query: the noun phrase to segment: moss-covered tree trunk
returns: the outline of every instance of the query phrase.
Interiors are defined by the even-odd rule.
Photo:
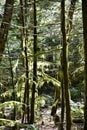
[[[35,105],[35,93],[37,78],[37,55],[36,57],[37,49],[37,24],[36,11],[36,0],[34,0],[33,6],[34,4],[33,9],[34,7],[34,15],[33,13],[34,21],[34,38],[33,51],[34,55],[33,64],[33,81],[32,92],[31,105],[31,116],[30,123],[33,124],[34,123],[34,119],[35,113],[34,115]]]
[[[64,89],[63,76],[61,78],[61,130],[63,130],[63,125],[64,119],[64,115],[65,105],[64,107],[65,103],[64,105],[65,101],[65,100],[64,96],[65,97],[64,93]],[[61,71],[63,74],[63,60],[62,51],[61,54]]]
[[[67,41],[70,39],[69,35],[72,29],[72,24],[73,16],[75,8],[75,7],[77,0],[71,0],[70,7],[68,13],[68,18],[67,27],[67,31],[66,31],[68,36]]]
[[[87,0],[82,0],[82,8],[83,22],[83,29],[84,43],[84,52],[85,66],[85,103],[84,116],[85,121],[84,124],[84,130],[87,130]]]
[[[20,23],[23,28],[21,28],[20,32],[21,30],[21,38],[20,36],[21,44],[21,48],[23,53],[26,54],[24,53],[25,41],[25,30],[24,25],[25,27],[25,24],[24,20],[25,22],[24,15],[24,9],[25,5],[24,4],[24,0],[20,0]],[[26,104],[26,96],[27,88],[25,83],[24,96],[23,100],[24,98],[23,103]],[[22,124],[24,122],[25,110],[25,105],[23,105],[23,108],[22,108],[24,112],[23,115],[22,120]],[[22,60],[23,64],[24,69],[26,66],[25,60],[25,56],[24,55]]]
[[[26,0],[22,1],[24,0],[20,0],[20,8],[21,6],[20,11],[20,23],[23,28],[21,28],[21,45],[22,51],[24,52],[23,65],[24,69],[25,67],[26,73],[25,71],[26,81],[25,85],[24,98],[24,104],[26,104],[27,106],[27,110],[25,109],[25,105],[23,107],[24,112],[22,120],[22,122],[23,124],[25,113],[27,116],[26,120],[28,124],[30,122],[29,117],[29,92],[30,88],[29,81],[29,73],[28,58],[28,52],[27,54],[28,50],[28,46],[27,48],[28,44],[28,31],[26,27],[25,29],[25,26],[27,23],[28,22],[27,19],[28,16],[25,15],[28,14],[28,9],[27,11],[28,4]]]
[[[21,49],[23,54],[24,50],[24,30],[25,32],[24,26],[25,22],[24,24],[24,0],[20,0],[20,14],[19,12],[20,17],[20,21],[19,21],[21,26],[24,28],[20,28],[21,36],[20,35],[21,44]],[[24,68],[25,66],[25,60],[24,56],[22,60],[23,66]]]
[[[28,59],[28,30],[26,27],[25,32],[25,51],[24,49],[25,55],[25,64],[26,68],[25,66],[26,70],[26,82],[25,86],[26,84],[25,88],[27,89],[26,93],[26,97],[27,111],[27,120],[28,124],[30,121],[29,117],[30,113],[28,112],[30,112],[29,105],[29,92],[30,88],[29,81],[29,72]],[[27,20],[28,15],[27,17],[26,14],[28,14],[28,1],[25,0],[25,23],[28,24],[26,23],[30,21]]]
[[[70,104],[69,89],[69,83],[68,68],[68,46],[66,41],[66,37],[65,24],[65,0],[62,0],[61,3],[61,7],[62,9],[61,10],[62,14],[61,12],[62,17],[61,15],[62,18],[61,23],[62,36],[63,44],[63,69],[64,81],[65,95],[66,110],[66,128],[67,130],[71,130],[71,117]]]
[[[67,103],[65,104],[68,105],[68,102],[70,101],[67,101],[67,98],[69,98],[69,91],[68,93],[69,85],[69,80],[68,76],[69,78],[68,73],[68,46],[70,39],[69,34],[71,33],[72,27],[73,13],[74,15],[75,5],[77,0],[71,0],[70,7],[68,12],[68,16],[67,27],[66,33],[65,33],[64,29],[65,23],[62,23],[65,21],[62,21],[66,19],[64,18],[63,20],[64,15],[63,17],[63,9],[64,11],[62,3],[63,4],[64,4],[62,1],[61,6],[61,17],[62,15],[61,22],[61,29],[63,37],[63,44],[64,42],[63,47],[63,56],[61,60],[62,64],[62,68],[65,75],[67,74],[66,79],[64,75],[64,81],[65,79],[64,83],[64,85],[66,81],[67,82],[65,86],[65,92],[63,89],[63,80],[61,83],[62,89],[62,101],[63,105],[62,103],[61,119],[61,122],[63,122],[64,116],[64,107],[63,109],[64,105],[64,101],[63,100],[64,100],[63,96],[64,98],[64,91],[65,93],[65,98]],[[67,115],[68,109],[66,113],[66,121],[67,119],[67,118],[70,118],[70,123],[69,122],[68,120],[67,122],[67,126],[66,126],[68,130],[69,128],[68,129],[69,125],[68,127],[69,123],[71,126],[71,120],[71,115],[68,115]],[[68,107],[67,105],[66,109],[68,108],[69,110],[71,109],[69,108]],[[65,35],[67,35],[67,37],[63,35],[67,34]],[[70,107],[70,103],[69,102],[69,107]],[[66,91],[66,87],[67,85],[67,89]],[[66,59],[64,62],[65,57]],[[67,117],[69,116],[70,116],[70,117]],[[67,52],[64,52],[65,51]],[[70,114],[70,112],[69,113]]]
[[[5,44],[7,40],[8,32],[10,24],[12,18],[13,8],[14,0],[6,0],[5,6],[4,13],[1,25],[0,30],[0,61],[1,61],[4,49],[5,49]]]

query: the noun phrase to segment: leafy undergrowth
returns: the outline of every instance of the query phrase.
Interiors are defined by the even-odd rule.
[[[53,118],[50,113],[51,113],[51,107],[50,106],[47,108],[41,108],[41,110],[36,112],[36,121],[34,125],[28,125],[30,124],[26,125],[26,128],[22,128],[19,130],[61,130],[60,127],[60,122],[58,122],[55,126],[54,120],[53,122]],[[80,123],[76,122],[78,123],[73,123],[72,128],[72,130],[83,130],[83,123]],[[61,114],[61,110],[62,109],[58,108],[57,113],[57,114],[60,118]],[[64,130],[66,130],[66,120],[64,120]],[[13,130],[9,128],[10,127],[5,127],[5,129],[3,130]]]
[[[49,96],[48,95],[44,95],[42,96],[37,99],[37,104],[39,105],[36,105],[36,109],[37,108],[35,112],[35,116],[36,114],[35,119],[36,117],[34,125],[24,124],[23,124],[16,122],[17,124],[18,127],[19,125],[19,129],[16,130],[61,130],[60,127],[60,121],[57,122],[55,126],[55,122],[54,119],[51,115],[51,108],[53,103],[53,99]],[[83,118],[84,112],[83,113],[84,109],[84,105],[82,103],[78,102],[76,103],[71,100],[71,113],[73,121],[72,128],[72,130],[83,130],[83,122],[84,122]],[[61,110],[60,105],[57,110],[57,113],[56,113],[59,117],[60,119],[61,115]],[[13,126],[15,122],[11,122],[10,120],[6,120],[4,118],[4,122],[3,119],[2,122],[6,123],[5,122],[6,121],[8,125],[10,123],[12,124],[10,125],[11,127],[13,123]],[[63,125],[64,129],[65,130],[66,130],[66,119],[65,117]],[[7,127],[6,125],[5,129],[2,127],[0,130],[10,130],[10,127]]]
[[[37,117],[36,122],[36,124],[35,124],[38,128],[40,130],[61,130],[60,127],[60,121],[55,125],[53,117],[51,115],[51,106],[49,104],[45,104],[45,107],[42,107],[36,114],[36,119]],[[73,123],[72,124],[72,130],[83,130],[83,126],[84,122],[83,118],[84,112],[83,113],[84,109],[84,105],[83,104],[79,102],[75,103],[75,102],[71,100],[71,114]],[[60,106],[57,110],[57,113],[56,113],[61,119],[61,110]],[[64,123],[63,124],[64,130],[66,130],[66,119],[64,119]]]

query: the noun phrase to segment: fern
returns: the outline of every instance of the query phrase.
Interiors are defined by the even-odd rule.
[[[0,125],[5,126],[3,125],[14,126],[16,123],[16,121],[6,119],[0,118]]]
[[[8,101],[0,104],[0,109],[5,109],[6,105],[7,106],[13,107],[15,105],[17,107],[22,107],[24,104],[25,106],[27,105],[21,102],[15,101]]]

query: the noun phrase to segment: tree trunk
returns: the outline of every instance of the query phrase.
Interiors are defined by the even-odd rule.
[[[68,88],[69,90],[69,84],[68,80],[69,82],[68,69],[68,45],[70,38],[70,36],[69,35],[72,29],[72,24],[73,16],[75,8],[75,5],[77,0],[71,0],[70,9],[69,7],[68,17],[67,28],[66,33],[64,29],[65,23],[64,24],[65,18],[62,18],[66,16],[63,16],[63,10],[65,14],[65,12],[63,8],[64,1],[62,1],[61,6],[62,9],[61,12],[62,17],[61,22],[61,29],[63,37],[63,59],[61,59],[63,63],[63,69],[62,67],[64,74],[64,78],[65,90],[64,92],[63,89],[63,80],[61,84],[62,86],[62,98],[63,98],[64,95],[63,93],[65,92],[66,105],[67,107],[66,106],[67,111],[66,109],[66,114],[67,126],[66,125],[67,129],[71,129],[68,127],[72,127],[70,126],[71,124],[71,116],[70,112],[71,114],[70,110],[69,95]],[[64,114],[64,109],[62,107],[62,109],[61,114],[61,123],[63,121],[64,117],[63,112]],[[63,99],[62,100],[63,104],[63,106],[61,106],[64,107],[64,103]],[[69,113],[68,115],[68,109],[69,110]],[[69,108],[68,108],[68,104],[69,104]],[[67,38],[66,36],[67,33]],[[70,117],[70,122],[69,120]]]
[[[6,0],[5,7],[4,14],[1,25],[0,30],[0,61],[1,61],[3,53],[5,48],[5,44],[7,40],[7,37],[10,24],[12,17],[13,8],[14,0]]]
[[[36,0],[34,0],[34,4],[33,2],[34,6],[34,16],[33,14],[34,18],[34,51],[33,49],[34,53],[33,66],[33,81],[32,92],[31,105],[31,118],[30,123],[33,124],[34,122],[34,116],[35,102],[35,93],[37,78],[37,55],[36,57],[37,49],[37,27],[36,29],[37,24],[36,11]]]
[[[63,69],[64,81],[65,95],[66,109],[66,128],[67,130],[71,130],[71,115],[70,104],[69,89],[69,83],[68,68],[68,46],[66,40],[65,24],[65,0],[62,0],[61,3],[61,16],[62,14],[61,18],[62,16],[61,23],[61,29],[62,33],[63,45]]]
[[[19,12],[20,17],[20,21],[19,21],[21,26],[23,27],[21,29],[20,27],[21,37],[20,35],[21,39],[20,37],[21,43],[21,49],[23,53],[24,51],[24,45],[25,47],[24,42],[24,30],[25,32],[24,27],[24,23],[25,25],[24,20],[24,1],[22,0],[20,0],[20,14]],[[23,66],[24,68],[25,66],[25,60],[24,56],[22,60]]]
[[[26,97],[27,111],[27,122],[29,123],[30,122],[29,115],[30,114],[29,111],[29,92],[30,88],[29,81],[29,72],[28,59],[28,46],[27,48],[28,42],[28,28],[26,28],[25,31],[25,61],[26,65],[25,63],[26,67],[25,66],[26,70],[26,86],[27,90],[26,93]],[[28,2],[25,0],[25,15],[28,14],[28,7],[27,9],[28,5]],[[27,16],[25,16],[25,21],[26,25],[28,21],[29,22],[27,19]]]
[[[72,24],[73,16],[75,8],[75,5],[77,0],[71,0],[70,8],[69,9],[68,16],[67,29],[67,36],[68,34],[69,35],[72,29]],[[70,36],[68,36],[68,37],[69,37]]]
[[[63,83],[63,77],[61,78],[61,97],[62,99],[61,99],[61,129],[60,130],[63,130],[63,122],[64,122],[64,111],[65,111],[65,106],[64,106],[65,105],[64,103],[65,103],[65,98],[64,99],[65,95],[64,95],[64,83]],[[61,70],[63,72],[63,57],[61,53]],[[61,52],[62,53],[62,52]]]
[[[10,65],[10,71],[11,75],[12,87],[13,90],[11,100],[14,101],[15,101],[15,91],[14,78],[13,69],[12,62],[10,56],[9,47],[7,42],[8,52],[9,59]],[[13,113],[11,115],[11,120],[14,120],[15,122],[16,116],[16,107],[14,102],[13,105],[14,109],[13,107]],[[16,124],[15,124],[12,129],[12,130],[16,130]]]
[[[82,8],[83,22],[83,29],[84,43],[84,55],[85,65],[84,70],[85,68],[85,103],[84,116],[85,121],[84,124],[84,130],[87,130],[87,1],[86,0],[82,0]]]
[[[27,16],[24,16],[28,13],[27,8],[28,5],[26,0],[25,1],[21,0],[20,1],[20,8],[21,6],[20,11],[20,22],[23,28],[21,30],[21,44],[22,50],[24,53],[25,54],[23,60],[23,65],[26,71],[25,73],[26,77],[25,89],[24,94],[24,104],[26,104],[27,106],[27,110],[25,110],[25,105],[23,107],[24,112],[22,120],[22,124],[24,120],[24,115],[27,114],[27,120],[26,118],[28,124],[30,122],[29,119],[29,88],[30,90],[29,81],[29,73],[28,58],[27,50],[28,38],[28,33],[27,35],[28,31],[25,27],[24,29],[24,27],[28,21],[27,20]],[[24,9],[25,6],[25,11]]]

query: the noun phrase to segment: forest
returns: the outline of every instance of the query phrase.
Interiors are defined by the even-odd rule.
[[[87,130],[87,1],[85,0],[0,0],[0,130]]]

